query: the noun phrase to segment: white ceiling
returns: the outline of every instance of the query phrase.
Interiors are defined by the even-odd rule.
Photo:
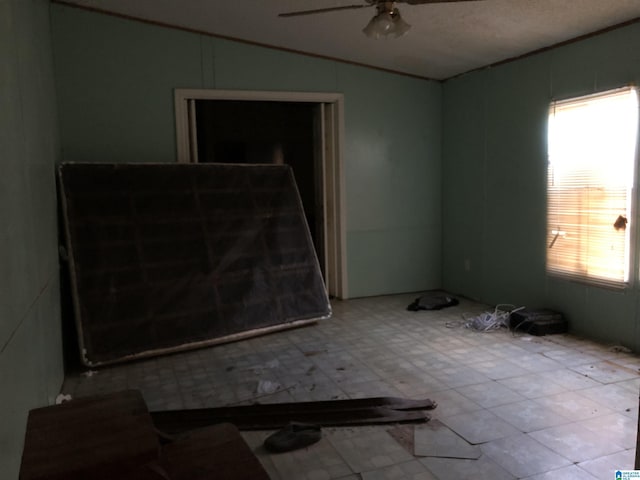
[[[443,79],[531,52],[632,20],[640,18],[640,0],[489,0],[419,5],[397,4],[405,21],[412,25],[412,29],[402,38],[376,40],[365,37],[361,32],[375,12],[374,7],[286,18],[278,17],[278,13],[301,10],[366,3],[362,0],[68,0],[60,3],[69,3],[266,45],[328,57],[433,79]]]

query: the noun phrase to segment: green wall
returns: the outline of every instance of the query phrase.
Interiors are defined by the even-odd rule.
[[[343,93],[345,98],[345,155],[348,279],[349,297],[355,297],[439,288],[441,281],[441,153],[441,84],[350,65],[142,23],[54,4],[52,12],[55,67],[63,156],[64,161],[173,162],[176,156],[173,102],[173,88],[208,88],[246,90],[331,92]]]
[[[628,46],[640,44],[640,25],[634,25],[505,65],[472,73],[441,84],[131,21],[35,0],[7,0],[0,2],[0,166],[0,384],[5,395],[0,396],[0,477],[17,478],[27,411],[53,402],[63,378],[61,338],[54,165],[61,159],[73,161],[175,162],[173,88],[198,88],[340,92],[345,96],[345,165],[349,292],[352,297],[422,290],[440,287],[491,303],[503,302],[557,308],[567,314],[574,332],[640,350],[639,286],[619,293],[547,277],[544,270],[545,235],[546,110],[550,99],[584,94],[637,81],[640,74],[640,50]],[[55,76],[52,67],[52,48],[55,60]]]
[[[1,479],[18,478],[27,413],[30,409],[52,403],[59,391],[63,378],[59,294],[59,274],[57,248],[56,201],[54,169],[58,154],[57,126],[50,37],[49,4],[47,0],[13,0],[0,2],[0,181],[0,474]]]
[[[616,292],[550,278],[544,272],[545,214],[546,114],[548,101],[639,81],[640,50],[628,47],[640,43],[640,25],[635,25],[511,63],[462,76],[443,85],[358,67],[130,21],[35,0],[5,0],[0,3],[0,167],[0,371],[2,426],[0,430],[0,477],[17,478],[28,409],[53,403],[63,378],[54,166],[61,159],[72,161],[175,162],[173,91],[174,87],[339,92],[345,95],[345,159],[349,292],[352,297],[422,290],[443,286],[449,290],[491,303],[505,302],[556,308],[566,313],[575,332],[640,350],[639,286]],[[52,48],[55,59],[55,77],[52,67]]]
[[[490,303],[509,303],[534,307],[550,307],[562,311],[570,321],[570,329],[576,333],[640,350],[639,286],[635,286],[623,292],[603,289],[549,277],[545,274],[546,211],[546,134],[548,105],[551,100],[581,95],[639,82],[640,74],[640,51],[629,46],[640,44],[640,23],[496,67],[488,68],[447,81],[443,90],[443,286],[448,290]]]

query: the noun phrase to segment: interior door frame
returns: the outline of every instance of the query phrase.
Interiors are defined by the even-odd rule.
[[[324,231],[324,260],[325,284],[329,295],[342,299],[348,299],[346,256],[346,218],[344,184],[343,153],[344,125],[344,95],[337,93],[308,92],[247,91],[206,89],[186,89],[180,88],[174,90],[177,155],[177,163],[197,163],[197,135],[195,125],[195,100],[271,101],[278,102],[299,102],[314,103],[320,106],[319,126],[321,131],[318,154],[322,164],[322,184]]]

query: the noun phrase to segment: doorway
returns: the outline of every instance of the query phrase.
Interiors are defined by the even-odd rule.
[[[176,89],[175,95],[178,162],[249,163],[281,163],[290,165],[296,179],[309,228],[329,295],[347,299],[343,201],[343,187],[341,161],[342,115],[342,94],[328,94]]]
[[[326,276],[324,257],[324,217],[322,197],[322,176],[321,155],[315,155],[317,138],[314,128],[314,121],[318,105],[306,102],[285,102],[214,100],[195,100],[197,163],[284,164],[291,166],[298,189],[309,229],[324,278]]]

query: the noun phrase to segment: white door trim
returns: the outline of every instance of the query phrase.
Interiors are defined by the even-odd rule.
[[[175,89],[174,98],[176,129],[177,159],[179,163],[197,162],[196,153],[192,147],[195,139],[193,111],[193,100],[229,100],[252,101],[301,102],[322,104],[323,110],[324,149],[322,149],[323,169],[326,174],[324,181],[325,263],[325,279],[329,295],[344,299],[348,299],[346,256],[346,210],[344,206],[344,180],[343,157],[344,122],[344,96],[337,93],[305,92],[246,91],[203,89]]]

